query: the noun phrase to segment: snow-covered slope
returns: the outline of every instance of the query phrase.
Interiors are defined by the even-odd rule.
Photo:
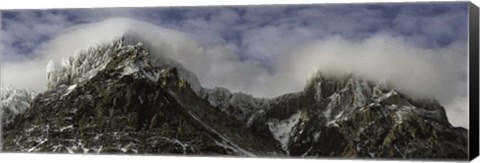
[[[300,119],[301,112],[298,112],[293,115],[287,119],[281,120],[274,119],[268,122],[267,123],[271,132],[274,137],[281,145],[282,149],[288,153],[288,148],[290,141],[290,139],[293,133],[293,127],[297,125]]]
[[[11,86],[4,86],[2,85],[0,89],[0,110],[1,120],[2,124],[7,124],[11,122],[15,116],[24,112],[29,108],[36,94],[34,91],[25,89],[18,89],[14,88]]]

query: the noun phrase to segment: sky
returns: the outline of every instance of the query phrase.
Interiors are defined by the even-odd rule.
[[[162,54],[176,60],[196,75],[205,88],[223,87],[261,97],[274,97],[282,94],[301,90],[309,78],[317,71],[328,73],[338,73],[353,72],[372,80],[390,80],[395,88],[409,95],[417,97],[435,97],[445,108],[452,125],[468,127],[467,67],[468,63],[467,42],[467,2],[443,2],[441,3],[383,3],[361,4],[285,5],[244,6],[117,8],[34,10],[1,10],[1,77],[2,84],[9,84],[19,88],[25,88],[41,91],[46,90],[46,66],[49,60],[57,61],[75,54],[80,50],[111,39],[128,31],[135,31],[145,36],[147,40],[158,44]]]

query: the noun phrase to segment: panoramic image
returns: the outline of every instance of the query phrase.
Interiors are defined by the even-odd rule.
[[[214,6],[65,9],[1,10],[1,129],[0,150],[7,153],[56,153],[145,155],[293,158],[385,159],[415,159],[468,160],[468,2],[432,2],[428,3],[392,3]]]

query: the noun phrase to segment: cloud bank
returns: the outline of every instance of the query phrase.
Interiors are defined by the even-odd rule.
[[[50,59],[57,60],[76,54],[79,50],[102,42],[106,42],[126,32],[135,32],[158,48],[158,53],[174,59],[196,74],[204,87],[224,87],[261,97],[272,97],[301,90],[307,81],[315,71],[334,72],[340,73],[353,72],[374,80],[388,79],[393,82],[395,88],[416,97],[435,97],[446,107],[448,116],[453,124],[469,128],[464,117],[468,114],[466,81],[467,77],[467,47],[466,36],[462,32],[464,28],[459,18],[466,19],[463,10],[446,8],[442,13],[429,12],[429,8],[392,8],[397,10],[393,16],[385,18],[380,15],[388,15],[387,11],[366,7],[340,7],[335,6],[292,9],[281,7],[266,7],[261,10],[255,7],[170,10],[156,14],[147,14],[150,9],[141,12],[127,9],[65,13],[61,12],[53,12],[42,15],[44,21],[32,20],[30,15],[20,21],[11,19],[1,21],[8,26],[2,28],[2,44],[5,45],[2,66],[2,83],[41,91],[46,89],[46,64]],[[16,27],[24,26],[38,34],[27,38],[28,30],[16,32]],[[70,17],[80,13],[92,16],[77,18],[82,23],[75,23]],[[51,24],[55,23],[62,24],[57,28],[50,26],[41,29],[34,24]],[[23,40],[37,40],[30,44],[19,44]],[[120,15],[127,18],[110,18],[112,14]],[[420,13],[421,18],[410,13]],[[171,19],[159,19],[167,16]],[[386,5],[387,10],[393,7]]]

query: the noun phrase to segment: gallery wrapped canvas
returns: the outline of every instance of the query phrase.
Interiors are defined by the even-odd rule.
[[[66,153],[136,155],[208,156],[331,159],[468,160],[478,156],[478,8],[470,2],[420,2],[416,3],[371,3],[173,7],[109,8],[29,10],[1,10],[2,59],[1,64],[1,151],[9,153]]]

